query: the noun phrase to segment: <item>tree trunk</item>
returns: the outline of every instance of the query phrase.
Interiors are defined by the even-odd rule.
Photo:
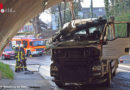
[[[64,3],[64,25],[66,22],[66,0]]]
[[[69,4],[71,11],[72,16],[72,20],[75,20],[75,16],[74,9],[73,1],[70,1]]]
[[[61,27],[63,27],[62,17],[61,8],[61,2],[58,6],[59,15],[60,23]]]

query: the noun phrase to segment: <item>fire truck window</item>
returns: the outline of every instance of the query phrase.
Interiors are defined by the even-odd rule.
[[[45,45],[45,41],[33,41],[33,46],[44,46]]]
[[[30,46],[33,46],[33,44],[34,43],[30,42]]]
[[[24,48],[27,48],[27,41],[23,41]]]
[[[20,45],[21,43],[21,41],[16,41],[16,44]]]

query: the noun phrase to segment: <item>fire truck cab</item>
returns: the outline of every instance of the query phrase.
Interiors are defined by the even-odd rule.
[[[12,45],[14,48],[16,44],[17,45],[23,44],[25,53],[27,56],[36,55],[43,55],[43,53],[46,47],[45,45],[45,41],[42,39],[27,39],[19,38],[21,39],[17,38],[13,38],[12,41]]]

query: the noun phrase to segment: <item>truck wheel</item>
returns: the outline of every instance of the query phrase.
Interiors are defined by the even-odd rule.
[[[105,87],[110,87],[111,85],[112,75],[110,66],[109,64],[109,69],[108,67],[109,71],[106,76],[107,79],[105,83],[104,82]]]
[[[28,58],[29,57],[31,56],[31,52],[29,50],[27,53]]]
[[[38,56],[43,56],[43,54],[41,54]]]
[[[63,88],[65,85],[65,83],[59,82],[55,82],[55,83],[58,87]]]
[[[117,75],[116,74],[116,69],[113,73],[113,76]]]

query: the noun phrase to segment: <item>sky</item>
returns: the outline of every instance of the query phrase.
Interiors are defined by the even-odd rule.
[[[47,24],[50,22],[51,22],[51,15],[48,10],[44,10],[46,11],[42,12],[39,18],[44,22]]]
[[[93,0],[93,7],[104,7],[104,0]],[[81,2],[82,7],[90,7],[91,0],[83,0],[82,4]]]
[[[51,15],[52,14],[48,13],[48,11],[46,11],[42,13],[41,14],[39,18],[44,22],[47,24],[50,22],[51,22]],[[104,0],[93,0],[93,7],[104,7]],[[83,8],[87,7],[91,7],[90,6],[91,1],[90,3],[91,0],[83,0],[83,2],[81,4]]]

